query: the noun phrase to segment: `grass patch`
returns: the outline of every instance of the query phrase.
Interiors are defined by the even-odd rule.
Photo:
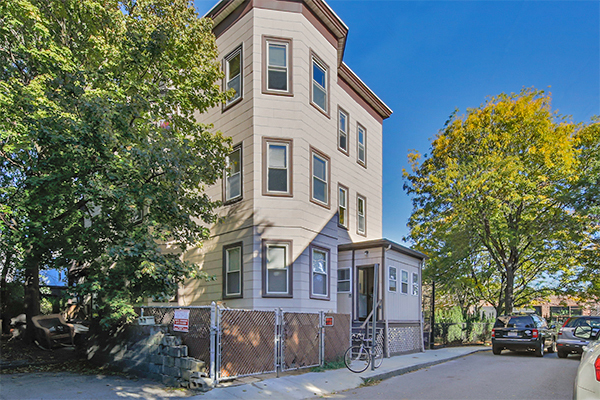
[[[345,368],[345,364],[344,363],[343,358],[338,359],[338,360],[330,362],[325,362],[323,366],[313,367],[310,372],[323,372],[327,370],[332,370],[336,369]]]
[[[364,387],[375,386],[379,384],[383,380],[378,379],[369,378],[365,379],[364,378],[364,382],[360,385],[360,387]]]

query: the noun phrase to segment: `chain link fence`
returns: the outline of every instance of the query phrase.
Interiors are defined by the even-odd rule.
[[[326,317],[333,317],[334,326],[324,326],[324,362],[334,362],[342,360],[346,350],[351,345],[349,333],[351,329],[351,319],[349,314],[337,314],[327,313]]]
[[[282,351],[282,371],[316,366],[321,364],[320,355],[321,343],[320,339],[321,331],[321,321],[320,314],[298,313],[283,312]]]
[[[274,347],[276,335],[276,316],[274,311],[253,311],[233,309],[221,309],[220,314],[220,353],[220,363],[218,369],[221,378],[239,377],[276,371],[276,355]]]
[[[172,329],[175,310],[181,307],[164,306],[166,307],[141,307],[144,316],[153,316],[156,324],[166,325],[170,326],[169,332],[174,335],[181,337],[182,341],[188,348],[188,352],[189,356],[204,361],[208,368],[210,368],[210,346],[211,334],[210,330],[211,310],[211,306],[185,307],[190,310],[189,317],[189,332],[183,332],[175,331]]]
[[[306,313],[284,312],[279,309],[271,311],[228,309],[213,306],[183,307],[164,306],[150,307],[140,307],[139,314],[145,316],[153,316],[156,324],[169,325],[169,332],[180,337],[188,349],[189,356],[204,361],[209,368],[211,377],[217,381],[258,374],[312,367],[320,365],[327,361],[336,361],[342,358],[350,343],[350,316],[346,314],[326,314],[334,317],[334,326],[325,326],[325,313]],[[175,309],[189,309],[189,332],[173,331]]]

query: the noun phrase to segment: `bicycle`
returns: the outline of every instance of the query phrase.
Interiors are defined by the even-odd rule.
[[[373,339],[369,337],[368,338],[361,334],[352,334],[353,343],[356,340],[360,341],[360,344],[354,344],[347,349],[344,356],[344,362],[346,367],[351,371],[355,373],[360,373],[366,370],[373,361],[374,368],[378,368],[381,366],[383,359],[383,348],[378,344],[372,345]]]

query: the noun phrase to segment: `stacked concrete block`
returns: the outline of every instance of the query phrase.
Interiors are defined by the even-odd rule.
[[[188,357],[188,347],[183,345],[180,337],[172,335],[164,335],[161,340],[159,345],[155,347],[155,353],[149,357],[149,373],[166,385],[171,386],[180,386],[192,389],[207,390],[212,386],[212,381],[206,377],[205,363],[203,361]]]
[[[207,378],[205,362],[188,356],[188,347],[182,344],[181,337],[170,334],[168,325],[145,325],[143,326],[129,326],[127,331],[103,340],[95,339],[88,348],[88,357],[91,361],[101,364],[109,363],[125,371],[157,381],[169,386],[180,386],[193,389],[204,390],[209,390],[213,385],[211,380]]]

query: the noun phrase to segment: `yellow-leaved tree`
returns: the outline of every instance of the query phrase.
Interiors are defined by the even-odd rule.
[[[413,211],[409,222],[410,236],[420,250],[431,256],[427,271],[428,277],[444,285],[470,291],[476,299],[487,300],[495,306],[498,312],[511,312],[514,305],[522,305],[566,271],[577,267],[580,255],[595,234],[589,219],[574,210],[569,194],[580,178],[581,151],[577,137],[585,125],[574,123],[552,111],[550,94],[533,89],[524,89],[518,94],[503,94],[490,98],[478,108],[468,109],[466,115],[458,116],[454,113],[432,143],[431,155],[420,159],[419,155],[411,155],[412,173],[405,171],[406,188],[413,199]]]

